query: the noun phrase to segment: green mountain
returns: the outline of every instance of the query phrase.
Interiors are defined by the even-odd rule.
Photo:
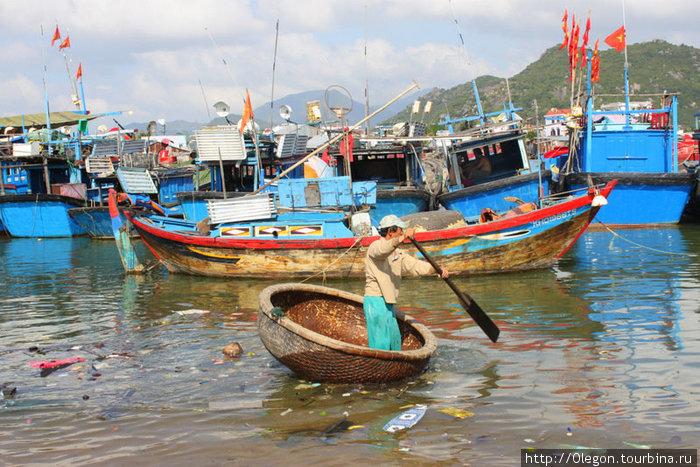
[[[678,116],[682,129],[686,131],[694,130],[695,123],[694,115],[700,112],[700,49],[684,45],[673,45],[661,40],[628,45],[630,101],[645,101],[651,98],[655,107],[661,106],[663,92],[678,94],[679,109]],[[519,113],[524,119],[536,118],[535,105],[536,100],[540,119],[551,108],[570,108],[571,85],[568,72],[568,52],[557,45],[545,51],[539,59],[508,80],[514,106],[523,108]],[[476,114],[476,105],[471,81],[446,90],[435,88],[423,96],[421,100],[433,102],[433,112],[423,120],[434,130],[442,127],[433,126],[443,119],[447,111],[452,118]],[[593,92],[596,97],[596,106],[607,103],[624,101],[624,53],[610,49],[600,52],[600,81],[594,84]],[[483,110],[487,113],[499,111],[508,103],[506,79],[490,76],[480,76],[476,81]],[[409,120],[409,107],[384,123],[392,123]],[[580,92],[586,93],[585,79]],[[583,96],[580,101],[583,106],[586,100]],[[579,89],[577,81],[575,92]]]

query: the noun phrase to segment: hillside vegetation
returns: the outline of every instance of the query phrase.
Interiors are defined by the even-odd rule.
[[[631,101],[644,101],[650,98],[657,108],[661,105],[661,93],[678,93],[679,110],[678,117],[683,130],[688,131],[694,129],[694,114],[700,113],[700,49],[684,45],[673,45],[660,39],[649,42],[628,45],[629,76]],[[558,45],[545,51],[539,59],[508,80],[514,107],[523,107],[518,113],[525,119],[535,119],[535,100],[538,106],[540,119],[551,108],[570,108],[571,85],[568,74],[568,56],[566,50],[560,50]],[[476,105],[471,81],[446,90],[434,88],[420,100],[433,100],[433,113],[424,119],[430,125],[436,125],[448,112],[452,118],[476,114]],[[596,97],[596,107],[604,103],[624,101],[624,53],[610,49],[600,52],[600,82],[594,83],[593,92]],[[483,110],[487,113],[499,111],[507,102],[506,79],[492,76],[480,76],[476,81]],[[385,123],[408,120],[411,108],[407,108]],[[581,87],[581,93],[586,93],[585,81]]]

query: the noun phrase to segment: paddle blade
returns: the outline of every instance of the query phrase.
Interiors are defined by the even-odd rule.
[[[450,278],[443,278],[453,291],[458,298],[464,309],[488,337],[492,342],[496,343],[500,333],[499,329],[496,325],[473,299],[466,293],[462,291],[452,282]],[[437,271],[441,274],[442,270],[438,264],[434,260],[420,244],[415,239],[410,238],[411,242],[420,252],[423,256],[433,267]]]
[[[478,324],[483,331],[489,338],[492,342],[496,343],[500,334],[500,330],[497,326],[476,302],[463,292],[459,291],[458,297],[463,307],[474,321]]]

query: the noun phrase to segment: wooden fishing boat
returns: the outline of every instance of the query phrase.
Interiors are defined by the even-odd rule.
[[[437,340],[427,327],[401,312],[396,313],[402,337],[402,349],[398,351],[377,350],[369,348],[363,308],[363,296],[331,288],[307,284],[289,284],[273,285],[264,289],[259,296],[259,309],[257,324],[260,337],[267,350],[279,361],[297,374],[315,381],[341,383],[380,383],[400,380],[417,375],[424,369],[437,346]]]
[[[33,193],[0,195],[0,217],[9,234],[14,237],[65,237],[85,235],[85,230],[69,216],[68,209],[84,206],[85,201],[74,197],[57,194]]]
[[[368,246],[378,237],[354,235],[344,213],[298,213],[269,217],[256,221],[213,225],[201,232],[194,223],[160,216],[139,217],[127,212],[128,217],[144,242],[169,271],[203,276],[281,278],[318,276],[331,277],[365,277],[364,260]],[[583,194],[558,200],[546,200],[547,207],[520,213],[511,212],[489,221],[416,233],[416,238],[437,261],[454,275],[506,272],[550,267],[572,246],[592,220],[615,185],[614,180],[601,188],[591,188]],[[419,251],[406,245],[404,250],[420,258]]]
[[[526,203],[535,203],[539,206],[542,198],[549,193],[549,172],[531,166],[525,142],[526,134],[521,117],[515,112],[523,109],[513,107],[511,102],[506,108],[490,113],[484,113],[481,107],[479,94],[475,81],[472,81],[474,96],[477,103],[477,114],[454,119],[447,114],[441,124],[446,125],[452,139],[449,143],[447,162],[448,171],[447,190],[439,194],[437,201],[448,209],[460,211],[466,219],[479,219],[482,208],[486,206],[497,212],[505,211],[513,207],[510,199],[514,197]],[[467,130],[457,133],[452,132],[455,123],[472,122],[475,126]]]
[[[611,208],[602,213],[598,220],[609,226],[622,227],[635,227],[657,225],[670,225],[679,223],[695,182],[693,173],[684,173],[678,171],[677,136],[678,132],[677,111],[677,96],[672,96],[661,109],[594,110],[593,97],[589,97],[584,115],[577,122],[579,127],[572,130],[578,132],[576,150],[558,157],[556,163],[561,166],[562,181],[565,189],[576,189],[587,185],[590,179],[594,183],[604,183],[613,179],[618,179],[617,187],[610,200]]]

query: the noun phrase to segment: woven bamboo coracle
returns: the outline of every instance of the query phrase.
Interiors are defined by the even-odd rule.
[[[396,313],[402,336],[402,351],[388,351],[368,348],[367,333],[361,296],[331,288],[307,284],[290,283],[271,286],[264,289],[259,296],[258,331],[264,345],[275,358],[300,376],[319,382],[350,383],[379,383],[401,380],[418,374],[424,369],[437,346],[436,338],[427,328],[412,318],[400,312]]]

